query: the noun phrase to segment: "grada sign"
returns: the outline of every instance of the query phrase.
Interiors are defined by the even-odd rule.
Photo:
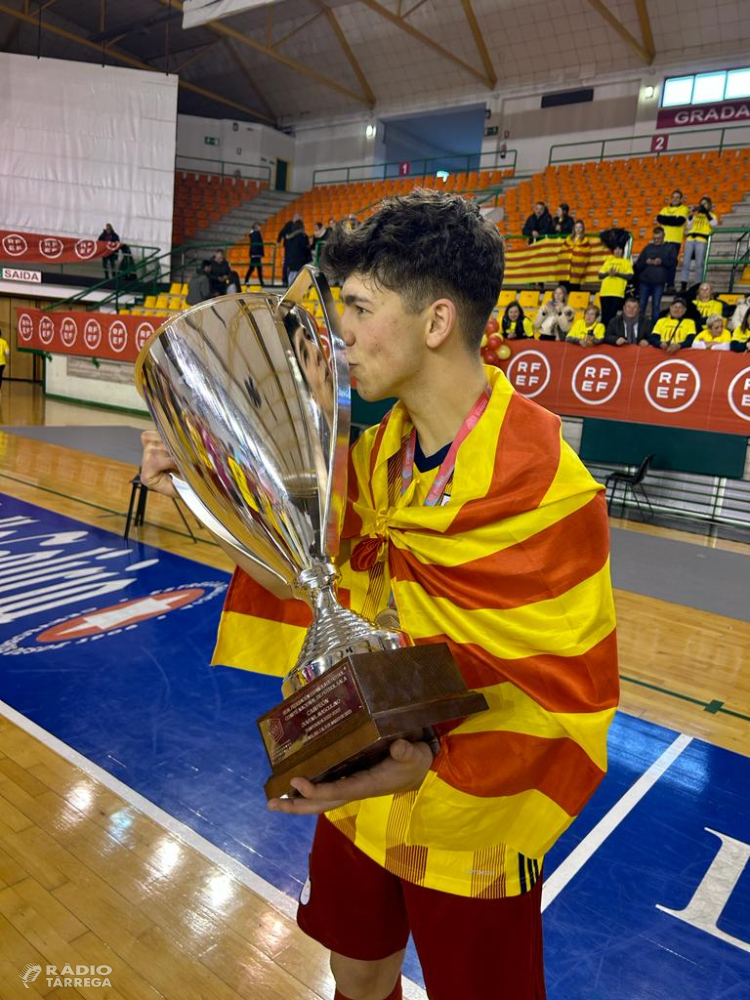
[[[678,127],[725,125],[750,123],[750,99],[746,99],[712,104],[684,106],[659,110],[656,129],[664,129]]]

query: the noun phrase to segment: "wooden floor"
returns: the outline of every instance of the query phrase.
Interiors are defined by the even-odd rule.
[[[325,953],[297,930],[295,924],[225,870],[8,719],[0,716],[0,998],[21,997],[20,973],[28,963],[112,966],[111,988],[47,985],[44,972],[28,989],[54,1000],[83,997],[134,1000],[199,1000],[328,998],[333,994]],[[747,754],[750,708],[750,681],[747,668],[750,626],[728,618],[621,591],[617,592],[623,711]],[[133,469],[124,464],[0,431],[0,491],[117,533],[122,531]],[[6,383],[0,407],[0,426],[110,424],[147,428],[148,422],[137,417],[47,401],[29,385]],[[151,495],[142,541],[213,566],[229,570],[228,560],[204,533],[197,544],[189,538],[169,501]],[[615,521],[618,526],[750,554],[750,546]],[[715,712],[717,702],[738,715]]]

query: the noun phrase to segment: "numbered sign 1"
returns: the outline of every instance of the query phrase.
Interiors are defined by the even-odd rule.
[[[651,152],[655,152],[657,153],[667,151],[669,144],[669,134],[658,134],[651,137]]]

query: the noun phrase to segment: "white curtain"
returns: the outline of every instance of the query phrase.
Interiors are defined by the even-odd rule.
[[[124,242],[168,249],[171,242],[178,78],[144,71],[0,53],[0,135],[0,200],[4,228],[69,236],[97,236],[109,221]]]

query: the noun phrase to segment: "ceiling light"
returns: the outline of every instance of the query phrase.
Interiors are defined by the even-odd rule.
[[[376,126],[373,124],[368,124],[365,131],[367,138],[370,139],[374,138],[376,134]]]
[[[644,88],[644,95],[645,99],[652,99],[655,94],[655,87],[649,85]]]

